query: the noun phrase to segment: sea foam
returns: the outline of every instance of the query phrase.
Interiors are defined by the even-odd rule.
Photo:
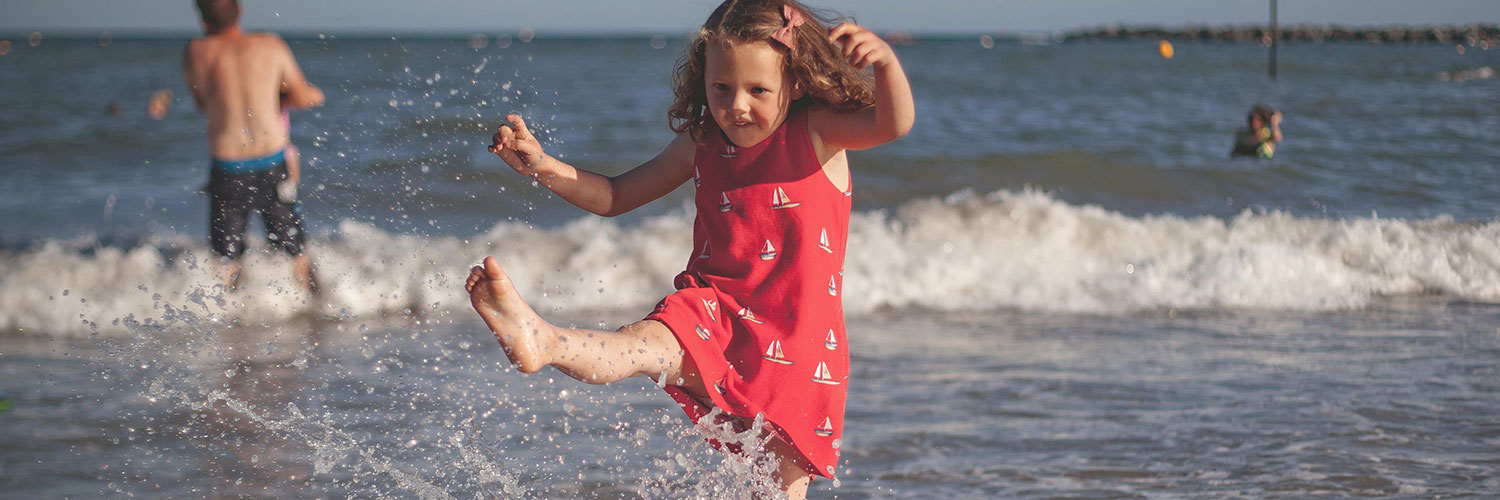
[[[1046,193],[1029,191],[969,192],[912,201],[890,211],[859,212],[853,215],[843,298],[849,315],[884,309],[982,310],[1003,309],[1111,314],[1174,309],[1342,310],[1364,307],[1383,297],[1432,294],[1465,301],[1500,302],[1500,222],[1464,223],[1444,217],[1420,220],[1378,218],[1332,219],[1246,211],[1230,219],[1168,215],[1128,216],[1098,207],[1067,204]],[[293,286],[286,258],[258,251],[249,253],[241,291],[228,294],[218,285],[205,244],[182,236],[159,237],[129,249],[54,241],[0,256],[0,328],[22,332],[75,335],[123,333],[119,320],[148,322],[183,312],[214,320],[273,324],[302,314],[346,318],[463,311],[470,307],[461,286],[469,268],[488,254],[498,258],[525,298],[545,316],[562,311],[639,311],[642,315],[665,294],[690,255],[692,214],[681,210],[627,225],[605,218],[585,217],[552,229],[508,221],[470,238],[392,234],[363,223],[343,221],[332,234],[314,239],[312,249],[324,293],[315,300]]]

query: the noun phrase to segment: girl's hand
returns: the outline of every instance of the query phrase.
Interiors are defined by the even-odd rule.
[[[501,125],[492,139],[493,143],[488,147],[488,151],[497,155],[517,172],[534,178],[539,175],[537,167],[545,156],[540,144],[526,126],[524,121],[519,115],[511,114],[506,117],[509,123]]]
[[[895,54],[889,45],[877,35],[865,28],[855,24],[846,22],[834,27],[830,30],[828,38],[835,45],[841,47],[843,55],[848,59],[849,63],[857,69],[863,69],[872,64],[882,67],[896,60]]]

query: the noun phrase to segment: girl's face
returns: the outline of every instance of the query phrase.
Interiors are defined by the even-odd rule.
[[[717,124],[731,142],[740,147],[754,146],[769,137],[784,121],[791,102],[801,96],[783,72],[783,56],[767,42],[710,42],[705,49],[705,83],[708,108]]]

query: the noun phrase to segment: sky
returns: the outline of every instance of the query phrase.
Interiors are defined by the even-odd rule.
[[[720,0],[267,0],[241,0],[245,10],[242,24],[249,29],[324,33],[498,33],[530,28],[539,33],[619,33],[682,34],[703,21]],[[1269,16],[1269,0],[804,0],[811,6],[838,11],[873,29],[934,33],[948,32],[979,33],[1061,31],[1109,24],[1214,25],[1265,23]],[[199,26],[192,0],[0,0],[0,33],[59,32],[109,32],[197,33]],[[1279,17],[1282,24],[1321,23],[1352,25],[1500,23],[1500,0],[1280,0]]]

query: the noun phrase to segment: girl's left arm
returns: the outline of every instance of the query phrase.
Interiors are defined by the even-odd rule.
[[[853,23],[843,23],[830,30],[829,39],[840,48],[850,64],[859,69],[872,66],[875,78],[875,105],[854,112],[817,111],[810,115],[810,124],[826,145],[838,149],[862,150],[885,144],[903,136],[911,129],[915,116],[914,99],[906,76],[892,48],[874,33]]]

